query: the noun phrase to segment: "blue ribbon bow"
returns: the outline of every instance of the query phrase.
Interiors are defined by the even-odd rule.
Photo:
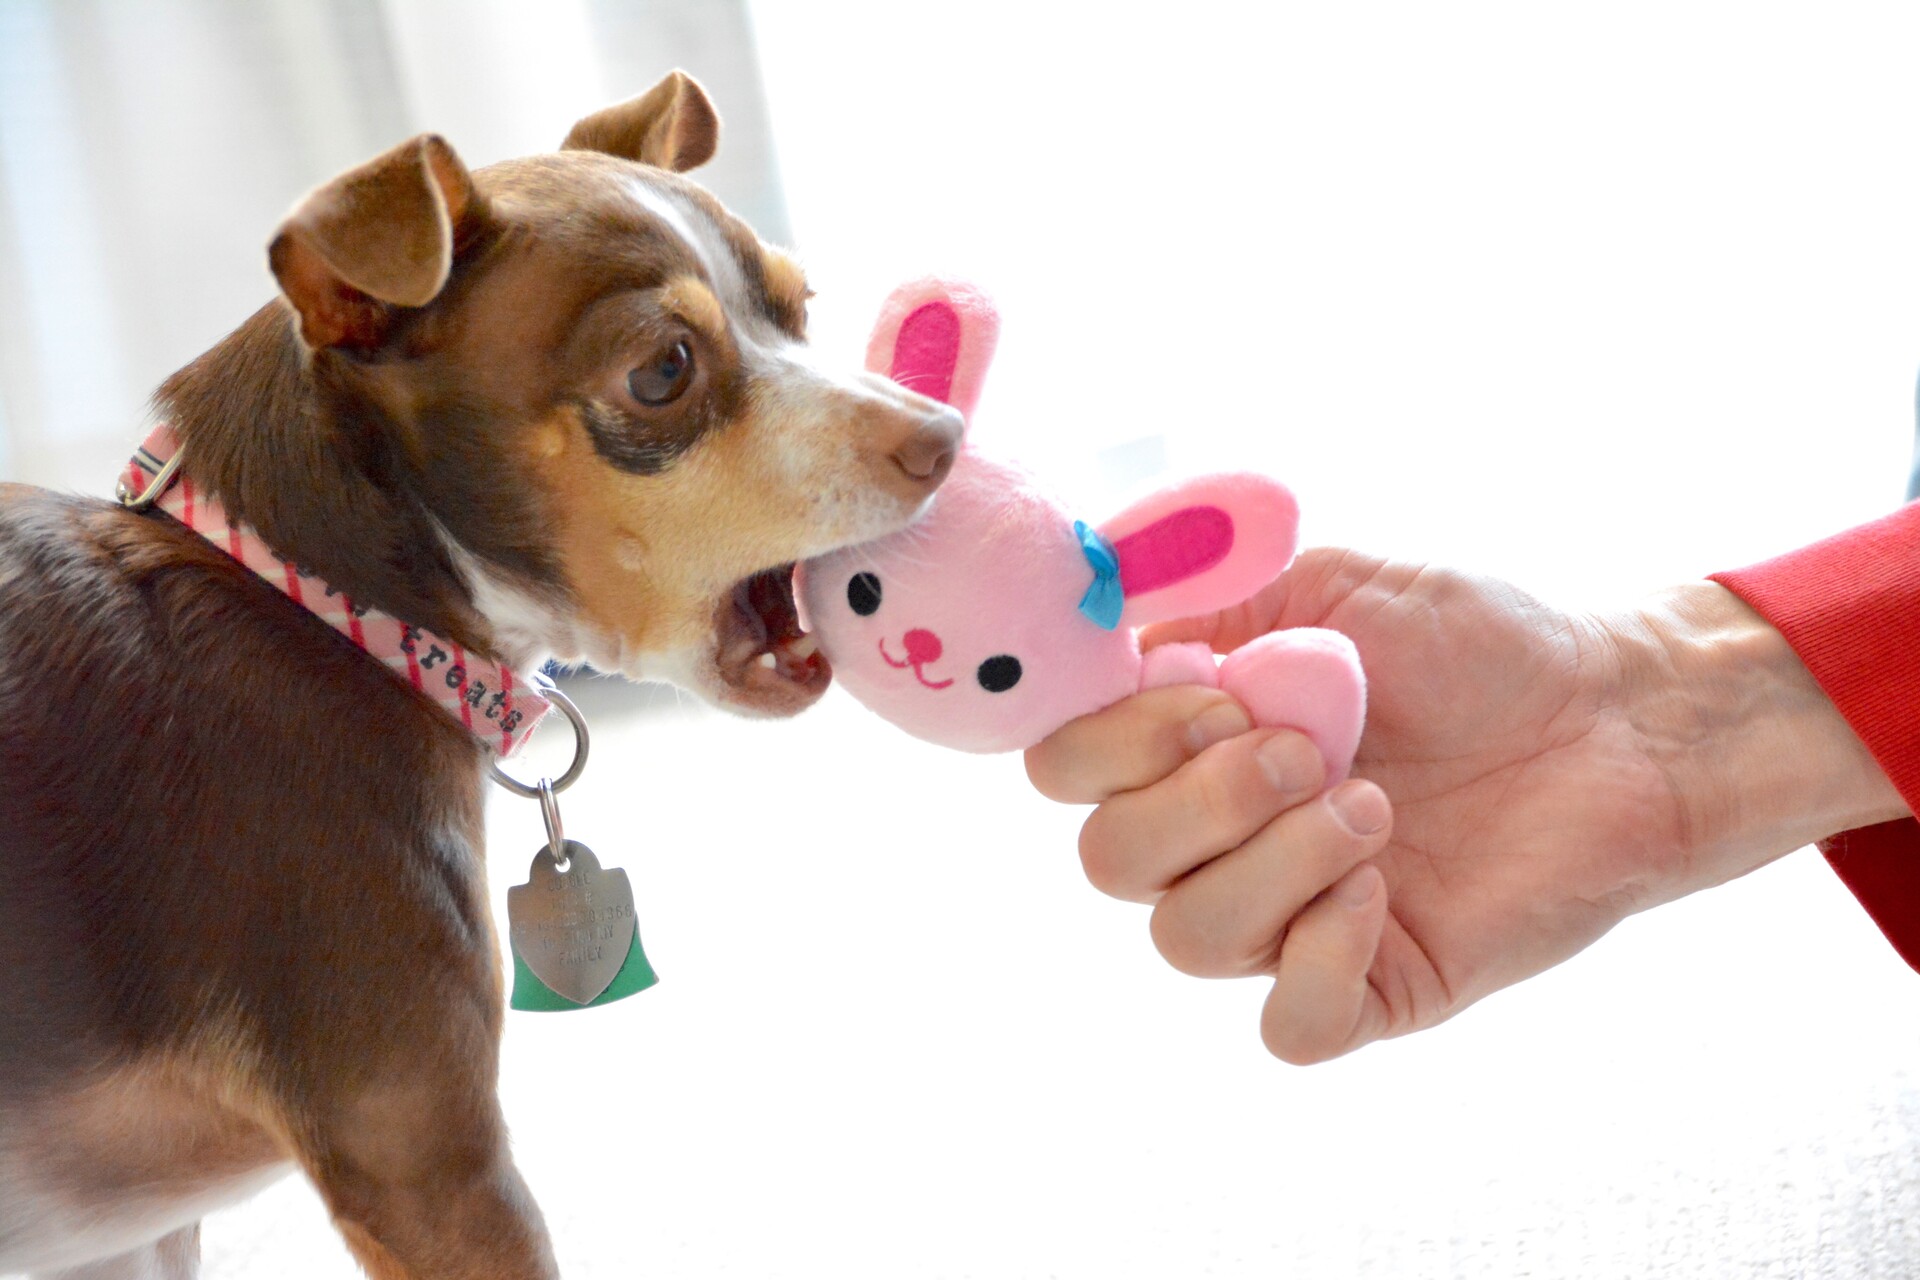
[[[1117,553],[1111,542],[1084,522],[1076,520],[1073,527],[1083,553],[1094,573],[1094,578],[1079,604],[1079,611],[1104,630],[1113,631],[1118,627],[1124,606],[1124,592],[1120,579]]]

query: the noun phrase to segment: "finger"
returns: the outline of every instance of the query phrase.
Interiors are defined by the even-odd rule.
[[[1129,697],[1101,711],[1074,720],[1025,753],[1029,780],[1042,795],[1062,803],[1100,803],[1116,793],[1144,787],[1163,779],[1211,745],[1246,732],[1252,727],[1250,716],[1229,695],[1204,685],[1166,686]]]
[[[1149,926],[1157,949],[1176,970],[1200,977],[1240,977],[1271,970],[1281,940],[1297,914],[1360,863],[1386,847],[1393,813],[1385,795],[1373,782],[1350,779],[1318,799],[1282,813],[1241,846],[1204,865],[1172,887],[1157,903]]]
[[[1378,869],[1363,862],[1295,917],[1282,946],[1277,979],[1262,1011],[1262,1040],[1273,1055],[1294,1065],[1307,1065],[1335,1058],[1381,1037],[1389,1027],[1387,1006],[1367,978],[1385,930],[1388,905],[1384,879]]]
[[[1325,764],[1315,744],[1293,729],[1247,732],[1212,746],[1162,780],[1142,789],[1117,793],[1093,811],[1081,831],[1080,852],[1088,880],[1103,892],[1128,901],[1152,902],[1193,869],[1244,843],[1278,814],[1315,796],[1325,783]]]
[[[1325,625],[1334,609],[1388,567],[1387,562],[1338,548],[1316,548],[1305,551],[1282,575],[1246,601],[1216,613],[1151,625],[1140,630],[1140,640],[1143,650],[1178,641],[1208,643],[1215,653],[1227,653],[1278,628]]]

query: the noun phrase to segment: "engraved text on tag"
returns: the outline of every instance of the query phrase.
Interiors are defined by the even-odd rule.
[[[620,972],[636,936],[633,894],[626,872],[618,868],[603,871],[592,851],[578,841],[565,840],[568,868],[562,873],[544,847],[534,858],[527,884],[508,889],[509,940],[511,948],[553,992],[584,1006],[600,995]]]

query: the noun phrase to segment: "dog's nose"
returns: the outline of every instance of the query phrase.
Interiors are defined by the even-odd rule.
[[[938,660],[944,648],[936,634],[924,629],[912,629],[905,633],[904,642],[909,662],[916,666],[927,664]]]
[[[905,438],[893,453],[894,460],[910,478],[938,483],[945,478],[954,461],[964,429],[964,422],[958,411],[949,406],[942,405]]]

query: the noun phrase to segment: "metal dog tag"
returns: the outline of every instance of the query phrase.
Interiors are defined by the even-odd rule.
[[[513,952],[542,983],[558,995],[583,1007],[597,1000],[620,973],[638,939],[633,894],[626,872],[618,868],[603,871],[592,851],[578,841],[565,840],[566,870],[560,870],[547,846],[534,855],[528,883],[508,890],[509,941]]]

